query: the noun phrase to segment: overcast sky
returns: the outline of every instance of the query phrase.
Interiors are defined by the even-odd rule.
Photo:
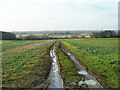
[[[66,30],[64,29],[71,30],[75,29],[80,30],[88,30],[97,29],[99,30],[103,28],[104,29],[117,29],[118,27],[118,1],[120,0],[0,0],[0,30],[5,31],[13,31],[13,30],[17,31],[24,30],[29,31],[34,30]]]

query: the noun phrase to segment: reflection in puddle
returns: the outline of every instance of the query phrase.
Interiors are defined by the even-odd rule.
[[[96,85],[96,82],[93,80],[84,80],[86,81],[81,81],[77,84],[80,85],[84,84],[91,85]]]
[[[68,55],[71,55],[71,53],[68,53]]]
[[[84,75],[89,74],[87,72],[83,70],[84,71],[78,71],[78,74],[80,74]]]
[[[79,85],[86,84],[82,81],[81,81],[77,84]]]
[[[96,85],[96,82],[93,80],[85,80],[85,83],[88,85]]]
[[[61,77],[59,73],[60,73],[60,71],[58,65],[56,55],[54,50],[55,48],[53,45],[53,50],[50,51],[50,55],[53,61],[52,63],[50,72],[49,76],[50,86],[49,84],[48,88],[63,88]]]

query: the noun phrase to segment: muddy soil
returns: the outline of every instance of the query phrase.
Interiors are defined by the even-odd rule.
[[[25,50],[33,48],[35,48],[35,47],[40,45],[44,43],[45,42],[41,43],[43,42],[39,43],[38,43],[25,46],[21,47],[20,48],[20,49]],[[48,40],[50,41],[46,41],[49,42],[53,40]]]

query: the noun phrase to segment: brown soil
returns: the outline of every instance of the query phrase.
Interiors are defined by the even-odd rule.
[[[24,50],[34,48],[37,46],[38,46],[44,43],[45,42],[41,43],[38,43],[25,46],[21,47],[18,47],[22,50]],[[49,42],[53,40],[51,40],[46,41]]]

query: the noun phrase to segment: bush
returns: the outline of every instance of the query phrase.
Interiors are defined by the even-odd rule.
[[[0,32],[1,33],[2,33],[2,40],[15,40],[16,39],[16,35],[13,33],[7,32]]]

